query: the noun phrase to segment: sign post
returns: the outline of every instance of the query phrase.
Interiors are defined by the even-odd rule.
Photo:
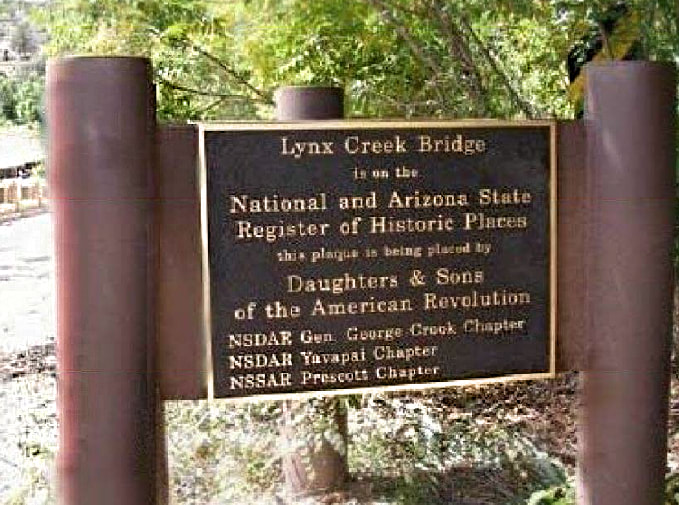
[[[155,376],[153,372],[154,346],[154,266],[153,205],[154,187],[152,182],[154,118],[150,62],[141,58],[68,58],[51,63],[48,68],[47,87],[49,138],[49,182],[54,214],[56,257],[59,448],[58,460],[59,494],[62,504],[146,505],[155,503]]]
[[[580,505],[657,505],[664,502],[664,477],[666,470],[667,431],[673,289],[673,258],[676,193],[676,117],[676,73],[673,66],[646,62],[621,62],[609,64],[591,64],[586,67],[587,85],[587,212],[590,217],[586,239],[590,252],[584,259],[587,279],[586,296],[587,357],[582,376],[582,409],[579,423],[579,449]]]
[[[305,406],[301,403],[290,401],[284,402],[284,422],[281,428],[281,441],[288,449],[282,456],[282,468],[287,490],[292,496],[307,494],[330,489],[344,489],[348,476],[347,446],[348,442],[348,425],[346,409],[341,407],[337,400],[333,399],[330,404],[333,408],[325,414],[335,430],[342,447],[331,444],[324,437],[320,444],[315,443],[313,447],[303,447],[296,450],[290,446],[301,439],[300,426],[294,422],[295,411]],[[275,114],[277,121],[304,121],[335,120],[344,118],[344,89],[336,87],[306,86],[290,86],[277,89],[275,96],[276,107]]]

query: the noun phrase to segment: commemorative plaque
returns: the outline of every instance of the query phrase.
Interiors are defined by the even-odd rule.
[[[335,393],[371,389],[414,389],[482,381],[551,377],[555,371],[555,311],[556,210],[555,123],[547,121],[505,122],[326,122],[204,124],[200,125],[205,319],[213,376],[213,395],[222,398],[314,392]]]

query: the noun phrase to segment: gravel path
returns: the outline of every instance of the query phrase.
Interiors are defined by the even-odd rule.
[[[57,445],[56,392],[54,345],[55,334],[54,317],[54,275],[52,247],[52,227],[50,214],[45,213],[0,224],[0,406],[0,505],[33,505],[54,503],[52,468]]]
[[[55,337],[54,320],[54,295],[51,215],[47,212],[36,216],[6,222],[0,225],[0,355],[20,351],[34,345],[40,345],[53,342]]]

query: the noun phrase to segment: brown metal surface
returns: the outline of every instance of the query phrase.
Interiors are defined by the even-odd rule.
[[[659,505],[663,503],[663,483],[666,466],[666,454],[673,276],[672,257],[675,199],[675,109],[676,75],[672,66],[643,62],[622,62],[587,66],[588,192],[591,220],[587,226],[586,289],[583,293],[587,304],[586,325],[590,345],[582,381],[582,411],[580,420],[579,505]]]
[[[559,122],[557,143],[558,211],[557,238],[558,242],[557,273],[558,304],[557,309],[557,371],[580,370],[584,361],[587,332],[584,319],[585,301],[583,295],[585,286],[584,259],[587,253],[584,237],[587,210],[585,186],[586,170],[585,157],[586,147],[585,127],[583,121]]]
[[[157,311],[159,379],[161,394],[164,399],[192,399],[205,398],[207,394],[206,347],[202,332],[202,291],[200,225],[200,209],[197,178],[197,131],[192,125],[160,127],[157,134],[158,161],[157,166],[158,194],[157,217],[159,240],[158,286],[158,307]]]
[[[68,58],[49,63],[47,89],[49,136],[49,180],[55,217],[58,359],[60,445],[58,463],[60,502],[65,505],[146,505],[155,503],[154,474],[154,382],[150,344],[153,329],[152,282],[153,268],[151,142],[154,129],[149,61],[138,58]]]
[[[344,89],[337,87],[289,86],[277,89],[275,95],[276,109],[275,114],[278,121],[314,120],[335,119],[344,118]]]

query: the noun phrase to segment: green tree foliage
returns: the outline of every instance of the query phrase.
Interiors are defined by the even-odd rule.
[[[41,121],[42,115],[43,78],[35,73],[28,76],[10,77],[0,75],[0,123],[4,122],[13,124],[33,126]]]
[[[561,0],[368,0],[243,0],[225,3],[209,0],[55,0],[48,9],[39,10],[36,17],[50,34],[49,54],[140,54],[153,58],[159,91],[159,113],[166,118],[262,117],[271,114],[273,90],[283,84],[333,84],[343,86],[348,92],[351,116],[515,117],[570,117],[575,111],[568,95],[567,56],[572,47],[601,31],[601,18],[613,4],[609,1]],[[627,3],[637,12],[642,56],[679,61],[676,7],[672,0],[635,0]]]

